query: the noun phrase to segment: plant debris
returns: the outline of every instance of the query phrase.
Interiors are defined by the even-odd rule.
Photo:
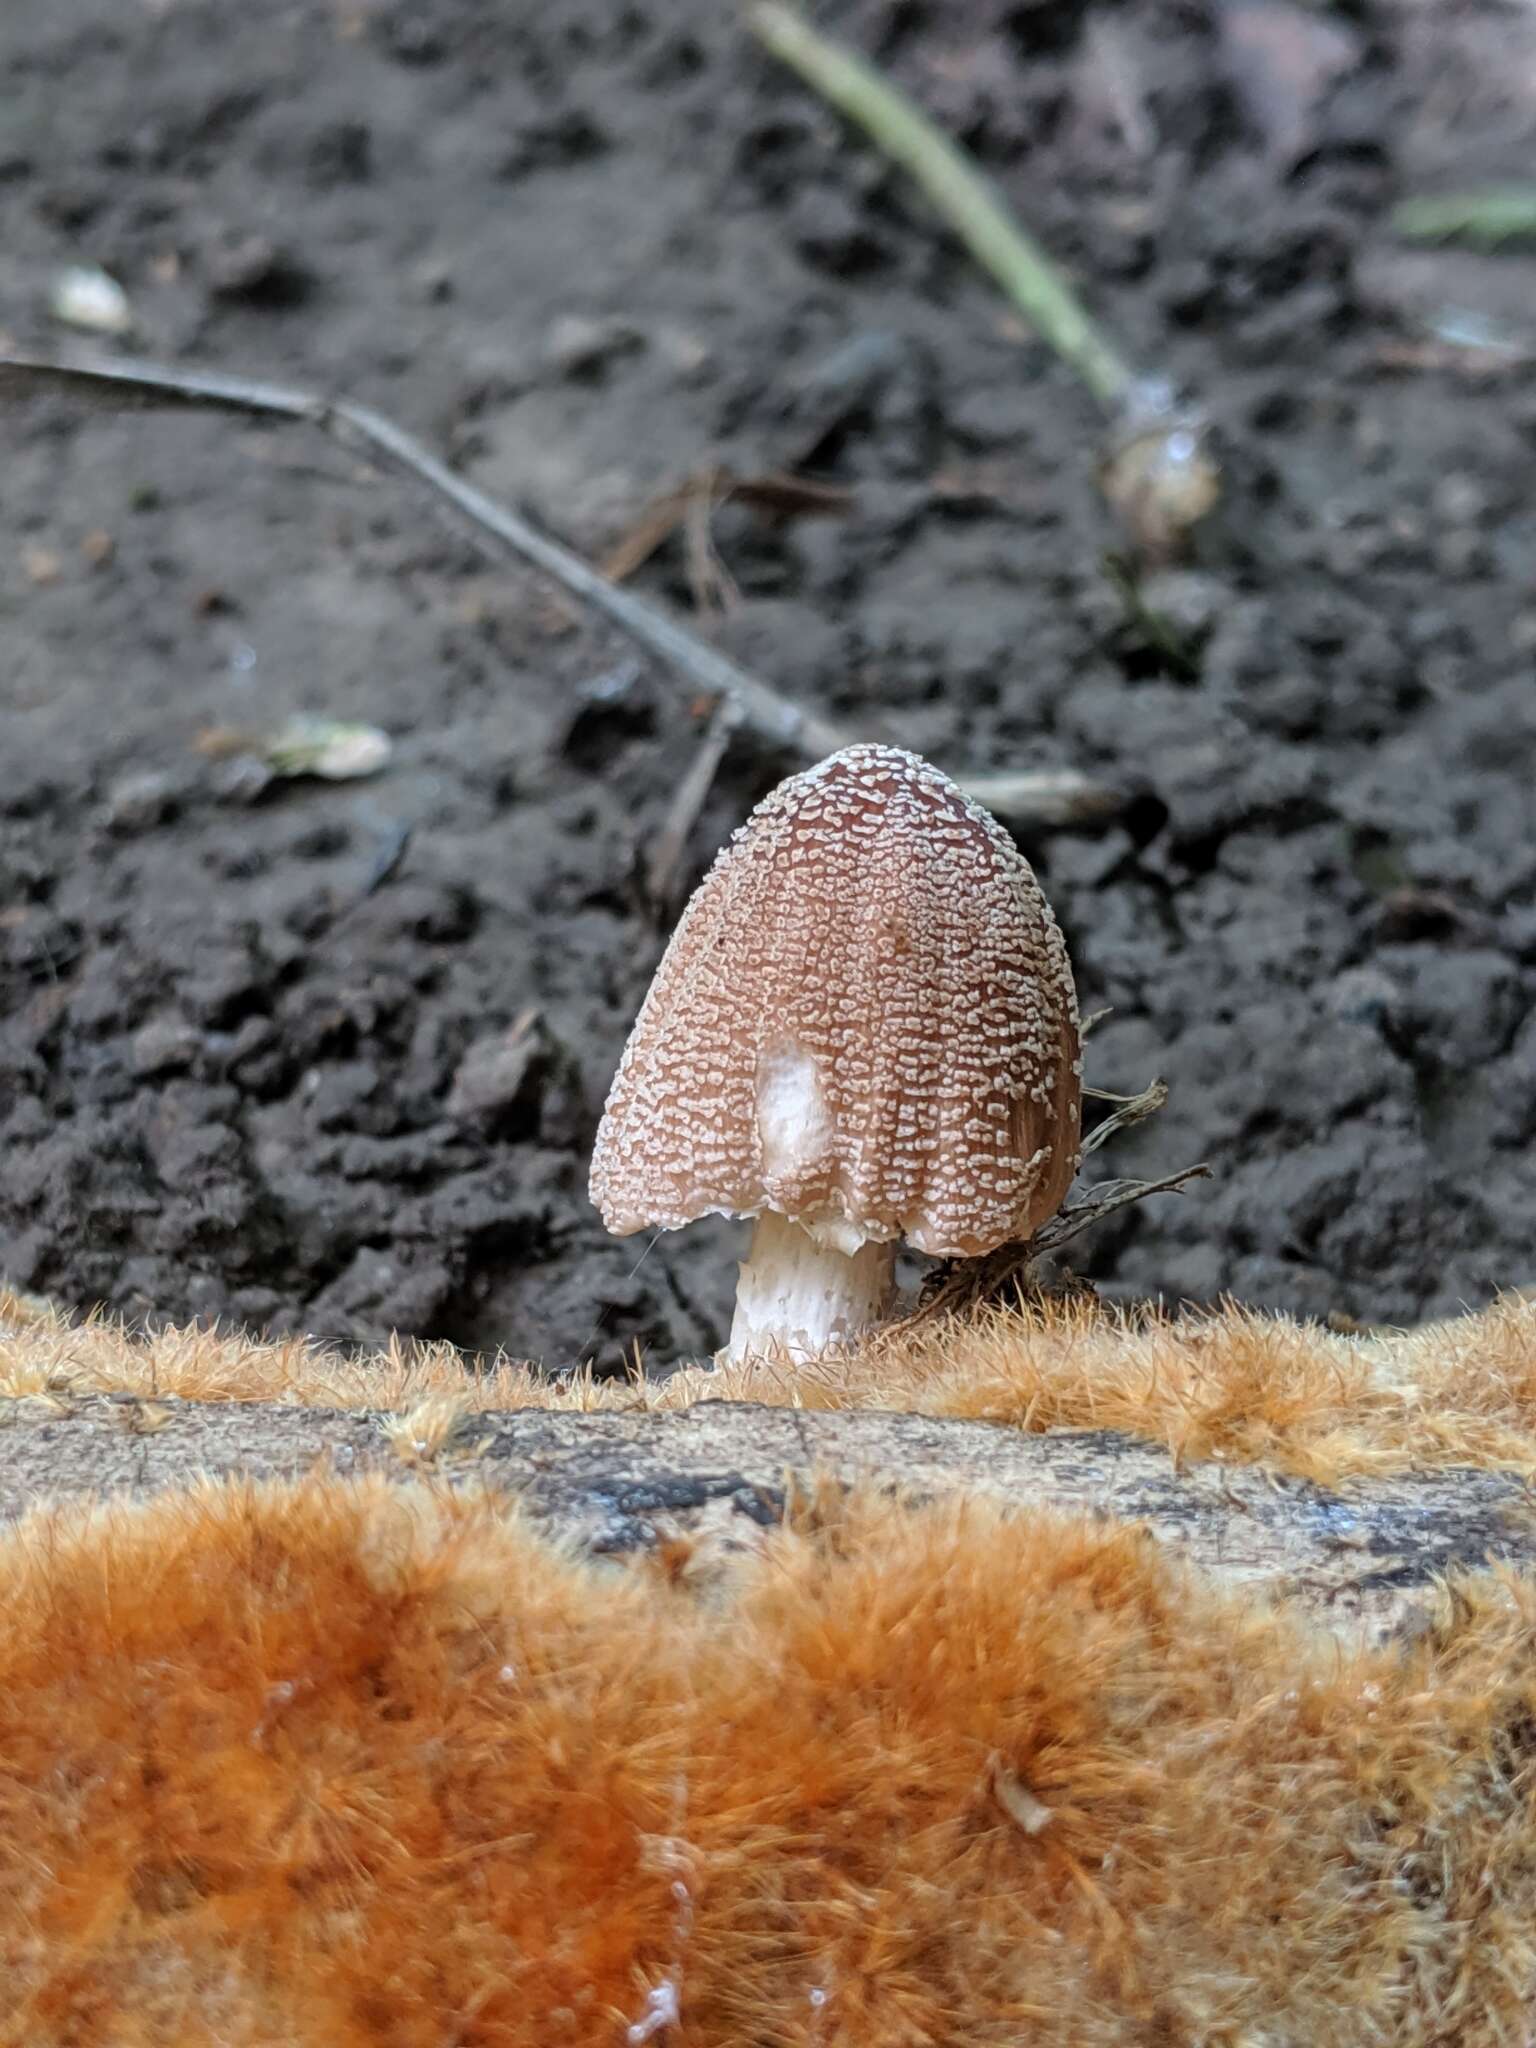
[[[252,758],[280,779],[308,777],[331,781],[365,779],[381,772],[391,758],[393,747],[388,735],[375,726],[301,714],[272,734],[260,735],[229,728],[209,728],[197,737],[197,750],[210,759]]]
[[[236,376],[189,371],[150,361],[42,357],[0,348],[0,398],[51,388],[69,389],[102,405],[128,408],[158,401],[312,424],[379,454],[447,500],[476,530],[513,555],[533,563],[705,693],[734,700],[742,729],[751,729],[767,746],[821,759],[854,742],[846,731],[817,711],[798,705],[581,559],[463,479],[393,422],[361,405]],[[1035,774],[958,775],[954,778],[977,801],[1009,825],[1058,823],[1062,813],[1061,775]],[[1087,825],[1116,816],[1124,803],[1112,788],[1065,770],[1074,785],[1070,821]]]
[[[1111,422],[1108,446],[1099,470],[1100,488],[1135,549],[1155,566],[1176,559],[1221,498],[1221,473],[1204,419],[1178,398],[1167,380],[1138,373],[1084,307],[1070,281],[1014,216],[961,148],[866,60],[822,35],[782,0],[760,0],[748,10],[748,25],[766,47],[914,178],[941,217],[1039,335],[1076,372]]]
[[[1104,1218],[1159,1193],[1179,1191],[1192,1180],[1212,1177],[1212,1169],[1203,1162],[1154,1181],[1126,1179],[1088,1185],[1075,1203],[1067,1203],[1028,1239],[1007,1243],[980,1257],[945,1261],[929,1275],[911,1312],[895,1318],[885,1327],[903,1331],[946,1316],[970,1314],[985,1306],[1008,1301],[1055,1253]],[[1156,1079],[1134,1095],[1117,1095],[1096,1087],[1083,1087],[1084,1098],[1114,1103],[1115,1109],[1084,1137],[1080,1154],[1084,1160],[1119,1133],[1156,1115],[1168,1103],[1167,1085]],[[1098,1011],[1079,1023],[1079,1041],[1085,1041],[1106,1013]]]
[[[99,334],[120,336],[130,332],[135,322],[132,309],[124,288],[107,272],[98,265],[72,265],[60,272],[53,285],[49,306],[56,320],[68,326]]]
[[[1400,203],[1392,213],[1392,229],[1405,240],[1434,243],[1460,240],[1484,249],[1494,249],[1513,241],[1525,241],[1536,237],[1536,184],[1506,184],[1466,192],[1413,198]]]

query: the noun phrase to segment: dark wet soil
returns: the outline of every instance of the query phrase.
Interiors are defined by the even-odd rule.
[[[140,352],[351,391],[416,429],[478,482],[600,555],[660,492],[705,465],[801,470],[853,493],[843,514],[784,519],[735,503],[712,526],[736,600],[708,631],[791,693],[954,767],[1067,765],[1140,781],[1150,795],[1112,828],[1024,836],[1070,939],[1086,1008],[1114,1007],[1090,1043],[1090,1078],[1116,1089],[1166,1075],[1173,1105],[1105,1163],[1147,1173],[1210,1157],[1219,1178],[1102,1230],[1083,1263],[1110,1290],[1406,1321],[1536,1279],[1535,503],[1536,266],[1528,250],[1406,250],[1387,226],[1394,200],[1527,169],[1536,29],[1506,9],[989,1],[845,6],[835,16],[972,146],[1144,363],[1182,378],[1209,405],[1231,446],[1230,514],[1200,563],[1150,591],[1194,655],[1172,667],[1105,577],[1091,402],[957,254],[903,185],[761,57],[713,1],[342,0],[253,8],[228,0],[8,0],[0,27],[0,329],[49,341],[48,288],[66,262],[104,263],[129,291]],[[664,938],[636,877],[701,725],[688,691],[522,573],[491,565],[414,492],[318,437],[181,414],[107,417],[50,397],[0,419],[0,1272],[75,1302],[376,1340],[391,1329],[545,1356],[695,1353],[718,1340],[732,1282],[730,1230],[611,1242],[584,1199],[586,1156],[607,1080]],[[207,728],[271,729],[300,710],[378,722],[396,747],[377,780],[268,786],[196,750]],[[788,763],[738,744],[695,838],[692,871]],[[669,543],[636,586],[687,614],[695,602],[686,549]]]

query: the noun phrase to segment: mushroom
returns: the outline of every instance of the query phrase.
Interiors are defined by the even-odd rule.
[[[683,913],[642,1007],[613,1082],[593,1152],[590,1193],[612,1233],[675,1229],[712,1213],[757,1219],[740,1277],[728,1358],[775,1350],[810,1358],[879,1320],[892,1298],[897,1241],[938,1257],[972,1257],[1030,1235],[1060,1206],[1080,1160],[1081,1061],[1074,980],[1061,932],[1027,862],[998,823],[933,766],[907,751],[872,744],[850,746],[776,787],[722,851]]]

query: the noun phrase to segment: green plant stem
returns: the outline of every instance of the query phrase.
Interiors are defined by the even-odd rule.
[[[1396,206],[1390,219],[1395,232],[1406,239],[1436,242],[1461,239],[1490,250],[1509,240],[1527,240],[1536,234],[1536,184],[1511,184],[1440,196],[1409,199]]]
[[[1015,219],[963,152],[910,101],[853,53],[821,36],[782,0],[759,0],[747,10],[747,24],[766,48],[794,71],[827,102],[860,127],[920,185],[935,208],[1041,336],[1078,373],[1107,413],[1121,412],[1138,380],[1130,367],[1086,313],[1067,280]]]

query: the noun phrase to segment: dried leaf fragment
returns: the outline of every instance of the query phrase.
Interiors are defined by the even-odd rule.
[[[214,761],[248,756],[278,777],[291,779],[309,776],[327,780],[363,779],[379,772],[392,757],[392,743],[387,734],[373,725],[338,721],[311,715],[298,715],[271,735],[225,727],[206,728],[195,737],[195,751]]]
[[[284,777],[312,776],[327,780],[364,779],[382,770],[392,754],[392,742],[380,728],[366,724],[337,721],[320,717],[300,716],[293,719],[266,743],[263,757],[275,773]]]

